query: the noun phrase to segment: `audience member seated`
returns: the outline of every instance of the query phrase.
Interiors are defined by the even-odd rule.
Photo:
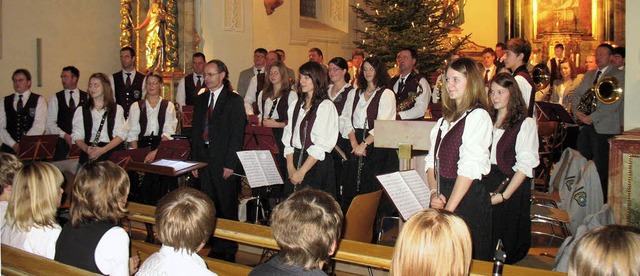
[[[548,99],[552,102],[557,103],[563,105],[566,109],[570,109],[574,93],[577,88],[580,84],[584,76],[584,74],[577,75],[575,68],[573,64],[569,59],[564,59],[560,64],[561,79],[557,79],[553,84],[551,94]]]
[[[281,251],[267,262],[256,267],[250,274],[255,276],[264,275],[327,275],[320,269],[337,250],[337,244],[341,234],[343,215],[339,205],[330,194],[316,189],[303,189],[294,193],[286,200],[274,208],[271,219],[271,229],[274,237]]]
[[[56,214],[61,200],[62,192],[61,185],[64,179],[60,171],[50,163],[38,162],[26,165],[16,173],[6,213],[6,223],[2,225],[2,243],[51,259],[55,256],[56,242],[61,231],[61,227],[56,221]]]
[[[572,276],[579,275],[614,275],[619,276],[636,275],[640,275],[640,229],[634,226],[612,225],[607,225],[592,230],[586,234],[579,240],[570,257],[568,275]]]
[[[472,256],[472,244],[469,230],[463,220],[451,212],[441,209],[432,209],[424,210],[413,215],[404,226],[397,240],[391,262],[390,275],[469,275]]]
[[[12,186],[13,181],[15,173],[21,169],[23,165],[21,161],[14,155],[8,153],[0,152],[0,228],[4,223],[4,219],[7,209],[9,199],[11,194]]]
[[[215,206],[209,197],[200,191],[190,188],[180,188],[169,193],[160,200],[155,211],[155,218],[159,241],[163,244],[160,250],[149,257],[142,265],[137,275],[141,276],[149,275],[217,275],[208,270],[204,260],[197,254],[209,239],[215,225]]]
[[[117,225],[127,212],[126,206],[129,189],[129,179],[125,171],[113,162],[106,161],[90,162],[81,167],[74,181],[70,207],[71,223],[67,223],[63,228],[56,245],[55,260],[70,265],[105,275],[131,275],[137,271],[139,260],[137,256],[129,258],[129,236],[123,228]]]

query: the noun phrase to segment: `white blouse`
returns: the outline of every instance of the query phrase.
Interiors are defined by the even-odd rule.
[[[466,113],[453,123],[447,121],[443,121],[444,118],[440,118],[436,124],[432,129],[430,134],[431,146],[428,154],[425,158],[425,171],[434,168],[434,162],[435,144],[439,130],[442,130],[441,138],[445,138],[446,135],[462,118],[467,117],[462,138],[462,145],[460,145],[457,174],[472,179],[480,179],[490,172],[490,153],[489,149],[492,139],[492,121],[488,113],[483,109],[478,108],[469,113]]]
[[[45,227],[32,227],[26,232],[21,231],[19,228],[4,224],[1,229],[2,235],[2,243],[28,252],[45,257],[49,259],[54,259],[57,240],[61,232],[61,227],[57,224]]]
[[[515,148],[516,156],[516,162],[512,169],[517,172],[518,171],[522,172],[528,177],[533,177],[533,169],[538,166],[539,162],[538,149],[539,145],[537,127],[537,123],[533,118],[527,117],[523,122],[520,130],[517,136]],[[494,128],[493,133],[493,138],[491,150],[491,164],[497,164],[496,153],[497,144],[505,131],[502,129],[498,129]]]
[[[117,104],[116,113],[113,130],[113,137],[119,137],[126,141],[128,129],[124,117],[123,108]],[[77,108],[73,118],[73,128],[72,137],[73,141],[81,140],[85,141],[85,136],[83,112],[83,108]],[[100,125],[105,109],[98,111],[92,108],[91,110],[92,120],[93,121],[92,125],[91,136],[89,140],[90,142],[94,141],[96,133]],[[99,140],[99,142],[107,143],[111,141],[108,135],[108,117],[105,121]]]
[[[281,97],[279,97],[276,99],[272,99],[268,98],[265,100],[264,109],[268,111],[264,112],[262,108],[262,103],[263,91],[261,91],[258,96],[258,109],[261,115],[260,118],[264,120],[263,118],[269,118],[269,112],[275,103],[277,105]],[[295,105],[298,99],[298,96],[296,92],[292,90],[289,95],[288,100],[288,107]],[[276,120],[280,118],[277,111],[277,106],[272,113],[270,118]]]
[[[156,135],[160,135],[160,128],[158,120],[158,116],[160,109],[162,97],[154,109],[146,99],[145,101],[147,120],[147,127],[144,136]],[[140,109],[137,101],[131,105],[129,115],[128,123],[130,127],[128,134],[128,140],[129,142],[138,140],[141,131],[140,120]],[[177,119],[174,104],[170,102],[169,103],[165,112],[165,121],[162,130],[161,136],[164,136],[168,138],[175,134],[177,125]]]
[[[396,101],[394,92],[388,89],[381,90],[381,88],[377,88],[367,102],[364,98],[363,94],[367,92],[360,92],[360,97],[355,109],[353,111],[353,102],[355,98],[355,93],[359,93],[354,88],[349,94],[345,104],[345,108],[341,115],[341,119],[345,124],[341,131],[343,133],[343,137],[348,138],[348,134],[356,129],[364,129],[367,118],[367,108],[377,93],[383,93],[379,102],[377,118],[379,120],[395,120],[396,116]],[[365,128],[369,130],[369,134],[374,136],[374,129],[370,129],[370,125]]]
[[[316,117],[311,133],[311,140],[314,144],[307,149],[307,153],[319,161],[323,161],[325,157],[325,153],[331,152],[337,143],[339,118],[335,105],[330,100],[326,99],[318,105]],[[294,148],[302,149],[302,145],[300,137],[301,122],[307,112],[301,107],[294,104],[289,106],[288,115],[290,119],[284,130],[282,141],[285,146],[284,151],[284,156],[294,153]],[[293,114],[296,107],[300,109],[298,116],[297,121],[293,122]]]

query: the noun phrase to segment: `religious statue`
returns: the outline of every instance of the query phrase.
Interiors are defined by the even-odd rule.
[[[148,71],[163,71],[164,49],[165,44],[164,31],[166,22],[165,21],[167,14],[160,0],[154,0],[148,10],[146,18],[137,28],[133,29],[138,31],[146,27],[146,40],[145,44],[146,48],[146,63]]]

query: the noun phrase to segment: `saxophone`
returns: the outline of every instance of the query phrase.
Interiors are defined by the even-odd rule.
[[[405,111],[409,109],[415,101],[416,98],[421,95],[423,91],[422,86],[418,83],[417,87],[416,92],[408,92],[409,96],[404,100],[398,104],[397,105],[397,110],[398,112],[403,111]]]

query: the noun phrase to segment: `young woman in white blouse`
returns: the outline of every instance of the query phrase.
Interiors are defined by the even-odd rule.
[[[345,211],[355,196],[361,194],[372,192],[381,189],[375,176],[381,174],[397,171],[399,167],[397,154],[394,149],[374,148],[374,120],[396,120],[396,105],[395,94],[390,90],[385,88],[390,79],[385,65],[377,59],[370,57],[363,61],[361,72],[357,77],[358,89],[350,92],[340,119],[345,122],[341,133],[347,133],[352,149],[349,154],[348,167],[348,181],[343,190],[343,199],[342,206]],[[388,209],[394,209],[387,205]]]
[[[345,118],[341,116],[345,108],[349,92],[353,90],[353,86],[349,83],[350,77],[348,70],[349,67],[347,61],[341,57],[335,57],[329,61],[328,67],[328,71],[330,82],[327,92],[329,98],[334,104],[340,117],[339,127],[341,131],[345,126],[348,123]],[[342,192],[342,188],[347,184],[347,166],[346,159],[351,151],[351,144],[348,137],[348,133],[341,132],[339,135],[336,146],[332,152],[336,175],[337,190]],[[339,192],[338,196],[340,200],[342,195]]]
[[[73,129],[72,138],[82,151],[79,162],[81,165],[91,160],[108,160],[112,152],[118,149],[122,149],[122,142],[126,140],[127,136],[127,128],[125,124],[123,108],[115,103],[113,95],[113,91],[108,78],[104,73],[95,73],[90,76],[88,90],[90,97],[84,105],[76,109],[73,119]]]
[[[25,166],[16,173],[14,183],[11,189],[11,193],[8,203],[6,215],[6,222],[1,227],[2,243],[51,259],[54,259],[56,242],[61,231],[61,227],[56,220],[57,210],[61,202],[62,190],[61,185],[64,179],[61,172],[54,166],[49,163],[37,162]]]
[[[282,141],[285,146],[284,153],[287,163],[288,179],[285,183],[285,196],[300,188],[309,187],[322,190],[336,196],[333,160],[329,154],[335,146],[338,135],[338,123],[339,117],[334,104],[327,97],[327,72],[322,64],[315,62],[307,62],[299,68],[299,90],[301,95],[298,101],[288,109],[289,120],[284,130]]]
[[[504,250],[507,254],[506,263],[515,263],[526,256],[531,244],[530,197],[530,180],[533,176],[533,170],[539,163],[537,125],[535,119],[526,116],[527,108],[516,81],[509,73],[500,73],[491,80],[489,96],[492,105],[489,110],[493,123],[493,135],[490,158],[491,162],[491,172],[482,182],[491,194],[493,225],[492,244],[496,244],[499,238],[503,242]]]
[[[163,81],[161,75],[151,71],[146,77],[146,92],[144,99],[133,103],[130,109],[128,122],[130,127],[128,134],[128,139],[131,148],[151,148],[144,160],[145,163],[154,162],[157,152],[157,148],[160,142],[170,140],[171,136],[175,134],[177,123],[175,108],[171,102],[162,98],[160,95],[162,89]],[[132,182],[131,191],[134,196],[130,197],[132,200],[154,205],[171,188],[177,187],[177,180],[173,177],[164,177],[154,174],[145,174],[142,181],[134,174],[129,174]]]
[[[489,260],[492,256],[491,233],[491,208],[489,194],[479,180],[490,171],[489,150],[491,144],[492,124],[490,116],[485,109],[487,105],[487,98],[482,75],[474,60],[466,58],[460,58],[451,63],[446,70],[446,89],[442,94],[443,114],[431,131],[431,147],[429,153],[425,159],[429,188],[431,189],[430,200],[431,207],[451,211],[462,217],[469,228],[472,238],[474,259]]]

